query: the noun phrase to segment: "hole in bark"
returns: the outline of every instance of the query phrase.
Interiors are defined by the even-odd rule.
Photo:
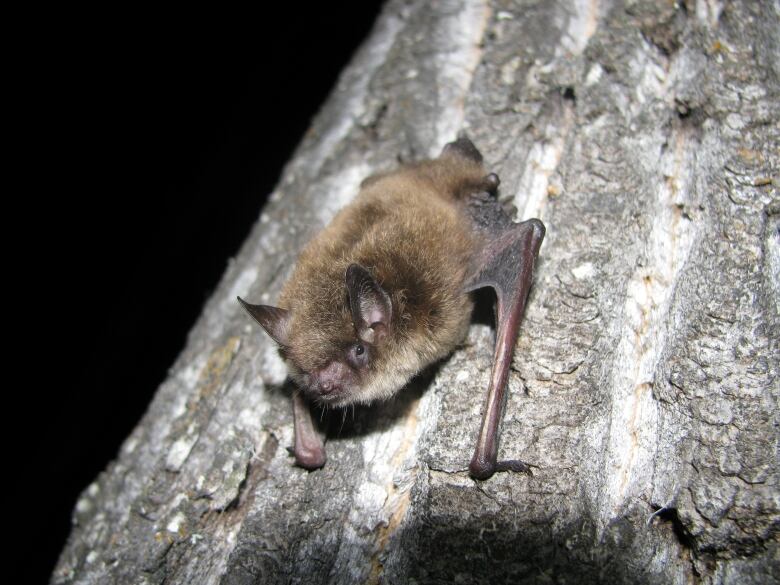
[[[690,549],[694,548],[694,540],[690,533],[687,531],[679,517],[678,512],[676,508],[662,508],[655,506],[654,507],[656,511],[655,516],[663,521],[671,523],[672,529],[679,543],[683,546]]]
[[[389,104],[385,102],[378,108],[373,118],[367,126],[367,130],[374,136],[378,136],[379,132],[379,128],[385,117],[389,108]]]
[[[677,106],[677,114],[680,119],[685,119],[690,118],[693,112],[693,109],[688,107],[685,103],[680,102]]]
[[[563,99],[573,102],[576,102],[576,94],[574,88],[570,86],[568,86],[563,89],[562,94]]]

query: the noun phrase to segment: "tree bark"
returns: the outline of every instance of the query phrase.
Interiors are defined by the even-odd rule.
[[[190,334],[186,348],[116,459],[83,494],[74,511],[74,526],[51,580],[55,583],[494,583],[498,582],[763,583],[780,580],[778,437],[780,347],[780,199],[777,188],[780,105],[780,9],[777,2],[659,1],[437,2],[391,0],[313,124],[248,239]],[[311,473],[292,466],[292,408],[283,365],[271,341],[245,315],[234,298],[273,302],[307,239],[356,193],[362,178],[402,161],[435,155],[464,128],[502,180],[500,195],[516,204],[519,219],[539,216],[548,227],[513,364],[498,458],[531,461],[534,475],[500,473],[482,483],[467,476],[490,372],[493,337],[489,326],[475,322],[466,344],[431,374],[422,377],[393,402],[330,416],[326,467]]]

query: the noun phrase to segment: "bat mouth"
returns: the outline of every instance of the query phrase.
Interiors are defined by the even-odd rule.
[[[340,407],[348,405],[352,402],[351,397],[352,395],[348,389],[342,386],[324,387],[313,385],[303,386],[303,391],[306,396],[315,403],[325,406],[332,407]]]
[[[356,380],[354,379],[356,375],[349,366],[339,361],[334,361],[321,368],[304,374],[302,381],[304,392],[311,398],[322,403],[337,406],[349,403]]]
[[[335,401],[345,393],[343,386],[326,383],[315,386],[311,389],[319,398],[328,401]]]

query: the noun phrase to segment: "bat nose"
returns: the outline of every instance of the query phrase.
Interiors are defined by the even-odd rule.
[[[317,389],[322,396],[334,396],[342,393],[345,382],[349,375],[349,368],[342,362],[335,360],[324,367],[315,373],[316,385]]]
[[[338,384],[332,381],[327,380],[321,382],[320,386],[321,394],[328,395],[339,392],[341,388]]]

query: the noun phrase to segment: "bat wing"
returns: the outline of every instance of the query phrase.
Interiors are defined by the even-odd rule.
[[[515,224],[492,194],[487,191],[473,194],[467,202],[468,213],[481,240],[473,259],[472,269],[466,283],[466,292],[485,287],[493,288],[496,295],[496,337],[494,359],[489,389],[479,437],[469,468],[472,477],[485,480],[496,471],[508,470],[530,472],[529,466],[519,461],[497,462],[499,429],[506,397],[506,386],[514,348],[532,281],[534,267],[545,232],[544,224],[537,218]],[[486,184],[493,192],[498,185],[498,177],[492,174],[486,177]]]

